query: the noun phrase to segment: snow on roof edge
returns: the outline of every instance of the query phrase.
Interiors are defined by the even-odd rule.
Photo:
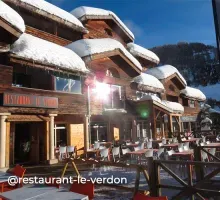
[[[7,21],[10,24],[17,29],[22,33],[24,33],[26,28],[25,25],[23,18],[13,9],[2,1],[0,1],[0,17]]]
[[[207,100],[206,99],[206,97],[202,91],[198,89],[187,86],[186,88],[180,91],[180,94],[182,94],[189,98],[193,98],[203,101]]]
[[[82,20],[84,16],[93,16],[93,18],[97,17],[98,18],[105,16],[111,17],[118,25],[119,26],[123,29],[127,36],[133,41],[134,41],[135,37],[133,33],[129,29],[120,19],[114,12],[107,10],[103,10],[105,9],[91,7],[85,6],[80,6],[71,11],[71,13],[79,19]]]
[[[68,48],[72,50],[80,56],[81,58],[84,57],[91,55],[107,52],[119,49],[138,69],[142,71],[142,67],[141,65],[136,58],[131,55],[119,41],[109,38],[103,38],[99,39],[84,39],[78,40],[66,46]]]
[[[143,47],[141,47],[141,46],[131,42],[127,44],[127,48],[130,53],[135,56],[138,56],[144,59],[148,60],[157,64],[159,64],[160,60],[158,56],[153,52]]]
[[[12,46],[10,52],[21,58],[32,60],[36,62],[42,63],[46,65],[50,65],[55,66],[61,68],[84,73],[88,73],[90,71],[86,68],[85,64],[81,58],[76,54],[72,51],[64,47],[58,45],[54,43],[38,38],[28,34],[25,33],[21,35],[21,36]]]

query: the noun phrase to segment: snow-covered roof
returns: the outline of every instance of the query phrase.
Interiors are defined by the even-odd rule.
[[[53,20],[55,20],[61,23],[63,23],[76,30],[83,32],[87,32],[86,30],[80,21],[74,16],[70,13],[48,2],[44,0],[7,0],[5,1],[12,2],[16,5],[18,5],[25,8],[37,13],[37,14],[45,16],[45,15],[49,18]]]
[[[201,121],[201,125],[203,123],[208,123],[212,124],[212,120],[210,118],[206,117],[204,117],[206,118]]]
[[[165,90],[163,84],[155,77],[151,75],[143,73],[140,73],[142,74],[134,78],[132,82],[138,83],[138,89],[141,90],[145,90],[156,91],[156,92],[158,91],[163,92]]]
[[[176,73],[185,85],[187,85],[187,83],[185,79],[184,78],[174,66],[170,65],[165,65],[161,66],[153,68],[147,70],[146,73],[152,75],[161,80],[164,79],[165,79],[172,75]]]
[[[160,61],[159,57],[153,52],[136,44],[132,43],[128,43],[127,46],[128,51],[132,54],[132,55],[137,56],[150,61],[154,63],[158,64]]]
[[[125,33],[132,41],[134,40],[134,36],[133,34],[122,21],[118,18],[116,14],[111,11],[98,8],[82,6],[77,8],[70,12],[74,15],[74,16],[83,21],[84,20],[83,17],[89,18],[96,19],[112,19]]]
[[[183,113],[184,112],[184,108],[180,103],[174,102],[163,100],[162,99],[162,103],[172,110],[173,112],[178,113]]]
[[[108,52],[116,50],[120,50],[136,67],[142,71],[142,67],[138,60],[131,55],[119,41],[109,38],[105,38],[101,39],[82,39],[74,42],[66,46],[68,48],[72,50],[76,53],[81,57],[83,57],[101,53]]]
[[[183,113],[184,111],[184,107],[179,103],[163,100],[162,100],[156,95],[155,94],[153,95],[147,94],[149,95],[145,95],[140,99],[138,100],[141,101],[149,100],[153,101],[153,103],[167,110],[172,113]]]
[[[38,62],[46,65],[50,65],[79,72],[83,72],[84,73],[88,72],[88,70],[85,65],[85,64],[81,58],[76,54],[72,51],[64,47],[58,45],[39,38],[33,36],[25,33],[21,35],[21,37],[12,45],[11,49],[11,53],[16,55],[17,57],[25,59],[31,60],[34,62]]]
[[[185,89],[181,90],[181,92],[179,92],[187,97],[192,98],[193,98],[203,101],[207,100],[206,99],[206,97],[203,92],[202,92],[198,89],[190,87],[187,86]]]
[[[17,29],[19,30],[19,32],[23,33],[25,30],[25,25],[24,21],[20,15],[14,10],[2,1],[0,1],[0,18],[4,19],[6,21],[11,25]]]
[[[110,108],[112,109],[104,108],[104,112],[108,112],[119,113],[126,113],[128,112],[124,109]]]

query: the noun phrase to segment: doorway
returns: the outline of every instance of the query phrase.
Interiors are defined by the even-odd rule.
[[[25,163],[30,161],[31,143],[30,125],[30,123],[16,123],[15,126],[15,134],[14,151],[14,161],[16,164],[19,163]]]

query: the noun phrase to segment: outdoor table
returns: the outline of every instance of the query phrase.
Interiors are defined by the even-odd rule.
[[[196,142],[198,140],[196,139],[200,139],[202,138],[192,138],[190,139],[182,140],[183,143],[188,142]]]
[[[152,149],[141,149],[141,150],[134,151],[130,152],[127,152],[127,154],[131,155],[142,156],[143,155],[148,151]],[[156,151],[157,153],[158,149],[153,149],[155,153]]]
[[[45,186],[41,185],[28,185],[30,186],[25,186],[21,188],[17,189],[2,193],[0,193],[0,198],[2,198],[6,200],[49,200],[53,199],[54,200],[61,200],[59,199],[66,200],[89,200],[88,196],[79,194],[77,193],[71,192],[66,189],[58,189],[54,187]]]
[[[86,157],[88,157],[88,154],[93,154],[97,157],[99,154],[100,150],[98,149],[88,149],[86,152]]]
[[[168,148],[178,148],[179,143],[172,143],[170,144],[166,144],[161,147]]]
[[[206,144],[202,147],[213,148],[220,148],[220,143],[212,143],[208,144]]]
[[[0,172],[0,183],[7,182],[8,182],[8,178],[11,176],[15,176],[12,174],[4,172]]]
[[[193,159],[194,151],[192,150],[187,150],[189,151],[177,152],[172,154],[173,157],[180,157],[181,158],[182,157],[187,158],[192,161],[193,161]]]

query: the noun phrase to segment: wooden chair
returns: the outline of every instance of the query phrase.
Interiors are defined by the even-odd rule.
[[[10,172],[11,174],[20,178],[21,178],[20,180],[21,182],[17,184],[15,186],[11,186],[7,183],[9,182],[4,182],[0,184],[1,190],[1,192],[4,192],[12,190],[22,186],[22,180],[26,171],[26,169],[19,165],[16,165],[14,169]]]
[[[94,184],[89,181],[84,184],[76,182],[75,182],[71,185],[70,190],[72,192],[78,193],[83,195],[87,195],[89,198],[89,200],[92,200],[94,197]]]
[[[144,194],[138,193],[134,196],[133,200],[167,200],[169,199],[165,196],[161,197],[153,197],[145,196]]]

